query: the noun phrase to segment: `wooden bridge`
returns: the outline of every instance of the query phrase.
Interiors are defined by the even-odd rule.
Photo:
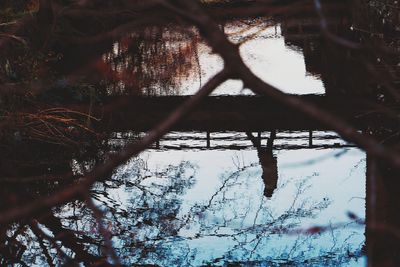
[[[173,127],[172,131],[197,131],[210,132],[233,131],[239,132],[250,131],[254,132],[276,130],[330,130],[329,125],[324,125],[302,114],[298,110],[293,110],[266,97],[252,96],[216,96],[205,98],[194,111],[186,115],[184,119]],[[91,114],[101,119],[99,122],[93,122],[96,129],[103,131],[112,132],[135,131],[139,132],[149,130],[158,123],[177,107],[189,98],[188,96],[170,96],[166,97],[121,97],[109,99],[101,106],[96,106],[91,109]],[[345,97],[337,98],[312,95],[307,95],[299,97],[303,100],[339,116],[361,130],[374,123],[376,113],[371,105],[374,103],[363,98]],[[90,105],[72,106],[70,108],[87,113]]]

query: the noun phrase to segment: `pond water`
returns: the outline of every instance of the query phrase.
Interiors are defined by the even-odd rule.
[[[194,132],[171,132],[153,147],[119,168],[108,182],[97,185],[93,193],[97,203],[107,214],[110,229],[113,234],[112,241],[117,251],[128,264],[152,264],[163,266],[245,265],[256,266],[364,266],[365,226],[361,223],[365,218],[366,158],[365,153],[341,140],[338,136],[330,132],[314,132],[311,145],[308,132],[300,131],[296,132],[278,131],[272,148],[264,156],[261,151],[267,151],[269,132],[260,133],[261,147],[256,147],[245,133],[229,132],[210,133]],[[225,32],[233,42],[242,44],[240,51],[245,62],[259,77],[287,93],[296,94],[325,94],[325,87],[320,75],[308,71],[302,49],[287,42],[281,32],[281,25],[267,20],[260,19],[253,21],[236,21],[222,26]],[[175,49],[184,55],[185,70],[175,70],[174,82],[156,78],[147,86],[147,95],[192,95],[209,79],[223,67],[222,61],[202,41],[184,38],[168,44],[167,51]],[[216,89],[212,95],[252,95],[251,91],[244,89],[241,82],[230,80]],[[114,133],[109,142],[115,149],[124,145],[135,133]],[[276,177],[264,177],[265,168],[277,169]],[[109,59],[119,55],[123,49],[117,44],[112,55],[108,55]],[[161,39],[181,36],[164,30]],[[161,64],[160,78],[169,71],[167,66]],[[275,179],[272,192],[266,193],[266,187],[271,187],[269,179]],[[263,166],[267,156],[274,166]],[[121,71],[125,68],[119,62],[114,68]]]
[[[366,154],[334,133],[326,131],[287,131],[283,129],[258,133],[228,132],[199,132],[194,131],[169,133],[152,147],[119,167],[103,182],[96,183],[90,193],[95,203],[105,215],[105,226],[117,254],[125,265],[171,266],[365,266],[366,168]],[[103,55],[101,64],[110,65],[113,79],[106,88],[109,95],[130,93],[147,96],[192,95],[209,79],[223,67],[223,63],[200,38],[194,29],[176,30],[167,27],[163,29],[150,28],[139,34],[133,34],[114,44],[112,50]],[[259,19],[229,22],[221,26],[232,42],[241,43],[240,51],[246,64],[263,80],[290,94],[326,94],[326,82],[306,57],[303,48],[288,41],[282,32],[282,24],[263,18]],[[72,258],[101,254],[104,247],[100,245],[102,237],[97,229],[98,223],[90,210],[79,199],[54,210],[55,216],[61,219],[59,224],[39,223],[38,227],[51,237],[56,237],[55,225],[74,234],[82,245],[72,247],[59,242],[59,248],[52,247],[48,253],[52,255],[66,254]],[[30,231],[20,242],[28,248],[21,257],[37,266],[47,265],[46,258],[38,253],[45,247],[33,237],[37,234]],[[133,130],[128,132],[114,132],[106,136],[104,143],[108,150],[116,151],[143,134]],[[218,87],[212,95],[253,95],[238,81],[230,80]],[[67,160],[77,174],[90,165],[77,159]],[[18,230],[15,226],[8,234],[15,234]],[[309,43],[319,43],[317,38]]]
[[[203,149],[206,140],[190,141],[189,136],[200,137],[201,133],[173,133],[160,143],[160,149],[150,149],[118,169],[111,179],[120,185],[115,187],[109,182],[110,189],[101,185],[95,190],[96,204],[111,210],[108,217],[112,231],[115,235],[112,240],[117,249],[129,264],[154,264],[162,266],[197,266],[206,265],[225,266],[228,262],[258,266],[292,265],[299,266],[365,266],[363,252],[365,227],[355,222],[351,215],[361,219],[365,218],[365,153],[355,148],[309,148],[307,142],[301,140],[304,133],[277,133],[276,146],[277,150],[273,152],[277,162],[278,176],[277,186],[271,197],[265,197],[262,170],[257,151],[240,133],[213,133],[209,149]],[[339,146],[337,137],[327,142]],[[194,148],[180,148],[184,144],[190,143]],[[235,149],[219,148],[228,143]],[[299,137],[293,141],[285,138],[294,136]],[[180,134],[185,141],[174,139]],[[321,227],[321,231],[312,232],[315,227]]]

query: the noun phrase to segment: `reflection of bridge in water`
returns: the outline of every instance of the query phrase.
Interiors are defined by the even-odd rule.
[[[291,131],[277,132],[274,130],[269,132],[260,132],[254,133],[248,132],[172,132],[166,135],[159,141],[150,148],[157,151],[181,151],[218,150],[223,151],[232,150],[237,151],[242,150],[256,150],[259,163],[262,171],[261,176],[264,186],[264,197],[271,198],[278,184],[278,160],[274,151],[279,150],[318,149],[335,149],[346,148],[355,146],[344,141],[334,132],[320,131]],[[112,150],[118,151],[120,146],[123,146],[138,137],[138,134],[133,132],[121,133],[113,133],[108,142]]]
[[[165,136],[159,141],[151,147],[151,149],[164,150],[241,150],[254,149],[254,145],[249,139],[245,132],[171,132]],[[287,150],[310,149],[321,149],[340,148],[357,147],[354,145],[343,141],[338,135],[333,132],[319,131],[282,131],[277,133],[274,139],[273,150]],[[111,138],[108,140],[109,144],[115,148],[121,146],[134,139],[135,134],[131,133],[113,133]],[[254,132],[254,136],[262,145],[267,143],[269,139],[269,132]]]

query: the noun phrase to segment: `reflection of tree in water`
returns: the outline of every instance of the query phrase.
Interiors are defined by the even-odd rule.
[[[200,38],[195,31],[189,28],[179,30],[176,26],[172,29],[166,27],[150,27],[125,37],[119,42],[114,45],[113,51],[107,54],[103,57],[104,61],[109,64],[113,74],[114,82],[109,88],[110,93],[127,93],[143,95],[163,95],[180,94],[175,90],[179,90],[181,82],[193,75],[197,75],[199,70],[197,51]]]
[[[288,231],[299,226],[302,219],[315,217],[319,212],[327,207],[331,203],[327,198],[319,202],[312,202],[308,199],[302,200],[301,195],[305,193],[309,186],[306,179],[296,185],[296,191],[291,204],[289,208],[281,212],[275,211],[273,207],[269,206],[260,190],[258,194],[252,190],[251,184],[255,182],[251,179],[258,164],[253,164],[248,166],[241,166],[236,172],[222,177],[223,181],[221,188],[213,196],[210,200],[207,205],[198,207],[197,215],[206,219],[201,224],[199,236],[203,238],[212,236],[222,238],[234,243],[224,254],[222,257],[215,259],[213,263],[219,262],[236,261],[240,261],[244,259],[248,262],[255,260],[269,258],[262,254],[266,253],[264,248],[269,246],[268,253],[271,263],[281,258],[279,249],[274,249],[269,242],[273,242],[274,235],[283,235]],[[315,237],[306,235],[297,237],[303,242],[315,240]],[[298,251],[292,251],[291,254],[304,253],[299,245]],[[286,185],[283,185],[278,191],[282,189]],[[215,218],[221,218],[217,221]]]
[[[318,248],[320,234],[309,234],[294,235],[289,232],[300,228],[302,219],[315,217],[330,204],[330,200],[313,201],[303,197],[310,186],[307,178],[296,183],[292,200],[288,208],[278,211],[265,200],[260,181],[255,182],[253,178],[259,177],[260,167],[258,162],[248,165],[237,163],[237,170],[224,173],[220,177],[220,187],[204,202],[197,201],[191,206],[183,201],[185,195],[194,184],[197,168],[193,163],[185,161],[178,164],[155,169],[149,167],[146,160],[137,157],[121,168],[109,179],[95,185],[91,192],[92,196],[105,211],[105,226],[110,232],[117,253],[125,264],[157,264],[161,266],[176,265],[220,264],[226,262],[276,265],[281,264],[297,264],[308,265],[324,263],[331,265],[360,257],[359,252],[346,242],[335,242],[341,230],[332,227],[328,233],[321,233],[332,237],[332,246],[330,250],[307,253],[304,248]],[[97,229],[97,223],[92,213],[81,201],[77,200],[51,212],[47,211],[24,226],[15,225],[8,228],[6,240],[16,236],[17,243],[3,242],[7,247],[14,250],[14,259],[19,258],[26,262],[35,262],[41,265],[66,262],[74,263],[83,262],[87,264],[102,262],[105,246],[103,238]],[[211,246],[217,239],[226,244],[221,255],[205,255],[201,248],[193,249],[197,242]],[[289,240],[284,247],[274,246],[279,238]],[[278,185],[276,195],[290,183]],[[74,167],[80,170],[85,169],[89,163],[85,162],[80,166]],[[4,258],[10,257],[2,251]]]
[[[259,159],[262,170],[262,175],[261,177],[264,183],[264,196],[268,197],[272,197],[273,192],[277,188],[278,176],[277,158],[273,154],[273,143],[276,136],[276,130],[270,132],[270,137],[268,138],[267,147],[263,148],[261,144],[261,138],[257,139],[253,136],[251,132],[246,132],[246,134],[254,146],[257,150],[257,154]]]
[[[291,230],[300,227],[302,219],[313,218],[330,204],[330,199],[323,199],[317,202],[301,198],[310,186],[308,178],[297,183],[292,202],[288,208],[282,212],[276,211],[263,200],[259,201],[258,198],[264,198],[261,190],[252,191],[251,185],[255,183],[251,180],[258,168],[257,163],[246,166],[239,166],[237,171],[228,173],[221,176],[221,187],[204,203],[196,203],[192,208],[187,208],[188,212],[180,212],[179,216],[174,217],[175,233],[169,232],[164,237],[159,236],[145,242],[154,248],[155,247],[158,254],[155,258],[151,256],[143,258],[141,263],[154,263],[162,266],[170,264],[177,258],[182,258],[180,264],[192,264],[196,265],[199,261],[198,257],[203,257],[204,263],[213,264],[230,261],[235,262],[246,259],[246,262],[257,261],[274,264],[280,261],[292,264],[309,262],[313,264],[324,263],[332,264],[348,261],[352,258],[360,258],[360,252],[351,247],[346,241],[341,246],[337,246],[336,239],[340,229],[331,228],[328,234],[332,236],[332,245],[330,249],[325,251],[322,250],[316,254],[304,252],[304,248],[318,247],[318,239],[321,235],[301,235],[292,239],[293,245],[289,245],[283,249],[274,249],[270,247],[275,237],[283,235]],[[198,242],[203,242],[212,246],[216,239],[226,242],[226,250],[222,257],[206,256],[200,256],[204,251],[193,249],[192,244]],[[271,257],[266,261],[265,247],[269,247]],[[162,221],[156,221],[158,230],[163,228]],[[141,246],[137,243],[127,250],[135,249]],[[285,185],[281,185],[278,191],[282,189]],[[157,218],[158,215],[151,215]],[[260,185],[256,183],[256,187]]]
[[[145,162],[141,160],[135,160],[132,165],[129,164],[130,171],[126,172],[120,177],[116,177],[119,181],[124,183],[125,189],[129,194],[129,199],[125,211],[127,216],[117,216],[117,220],[122,230],[117,236],[121,255],[125,255],[129,257],[129,262],[139,262],[143,259],[156,261],[163,258],[165,252],[156,248],[158,241],[167,240],[176,236],[182,224],[181,220],[178,216],[182,202],[180,198],[188,189],[194,185],[194,176],[197,168],[192,164],[188,162],[182,162],[178,165],[174,166],[171,165],[159,171],[152,171],[145,167]]]
[[[107,206],[108,212],[105,219],[107,228],[112,232],[114,244],[118,253],[123,261],[130,264],[152,261],[157,262],[167,256],[170,261],[173,251],[168,252],[157,248],[157,244],[161,241],[165,241],[175,237],[182,226],[182,221],[178,217],[181,205],[180,196],[194,184],[194,174],[197,168],[188,162],[182,162],[175,166],[171,165],[161,170],[153,171],[148,169],[144,160],[136,159],[128,163],[125,169],[118,172],[113,179],[97,184],[92,191],[92,197],[103,205]],[[74,216],[64,216],[71,212],[66,208],[60,215],[64,217],[64,223],[71,229],[77,232],[88,233],[94,237],[99,234],[93,231],[96,227],[96,223],[89,210],[78,210]],[[118,201],[118,196],[126,194],[127,199]],[[81,223],[77,223],[76,217],[81,218]]]
[[[93,143],[92,150],[82,147],[82,152],[51,144],[47,144],[22,141],[16,144],[7,143],[10,152],[7,156],[7,160],[0,170],[2,177],[0,189],[1,196],[0,205],[0,210],[4,210],[11,206],[31,202],[38,198],[49,195],[76,182],[80,175],[67,178],[58,178],[64,176],[70,172],[72,162],[77,161],[85,162],[86,167],[97,161],[102,161],[102,152],[100,154]],[[87,234],[76,232],[68,228],[60,217],[60,209],[56,207],[51,209],[43,208],[39,213],[32,215],[31,219],[10,225],[4,225],[0,227],[0,266],[19,263],[17,266],[27,266],[32,264],[41,265],[57,266],[63,262],[67,263],[82,262],[86,264],[91,264],[102,260],[102,256],[89,250],[88,242],[100,246],[100,241],[90,238]],[[67,205],[71,210],[82,209],[83,205],[79,200]],[[13,150],[19,151],[16,155],[12,154]]]

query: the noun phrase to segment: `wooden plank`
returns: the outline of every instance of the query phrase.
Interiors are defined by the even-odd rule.
[[[275,129],[282,130],[330,130],[329,126],[321,124],[298,112],[280,104],[266,97],[250,96],[218,96],[207,98],[192,112],[186,116],[182,122],[174,126],[172,130],[183,131],[244,131],[248,130],[257,131],[266,131]],[[102,119],[98,122],[93,122],[96,129],[103,131],[124,131],[128,130],[147,131],[162,120],[177,107],[187,100],[189,96],[171,96],[167,97],[126,97],[109,99],[101,106],[94,106],[91,114]],[[305,101],[337,115],[361,129],[374,123],[376,119],[376,113],[372,112],[367,100],[356,98],[344,98],[307,95],[299,97]],[[80,106],[75,105],[68,108],[84,112],[88,110],[88,105]],[[117,107],[115,103],[122,100]]]

